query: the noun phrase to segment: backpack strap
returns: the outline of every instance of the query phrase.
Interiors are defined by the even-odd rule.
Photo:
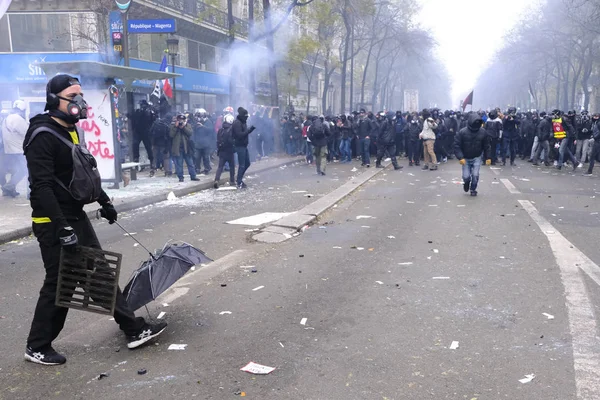
[[[26,146],[25,147],[25,151],[39,133],[44,132],[48,132],[59,139],[71,149],[75,146],[72,142],[66,139],[53,129],[46,127],[41,127],[36,129],[32,132],[31,136]],[[61,182],[55,174],[53,177],[58,184],[64,189],[71,194],[70,190],[66,187],[62,181]],[[80,131],[77,130],[78,136]]]

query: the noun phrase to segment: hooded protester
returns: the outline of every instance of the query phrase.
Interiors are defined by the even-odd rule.
[[[423,110],[423,119],[424,119],[421,133],[419,134],[419,138],[423,140],[424,152],[424,160],[425,164],[422,169],[425,170],[437,170],[437,159],[434,150],[436,138],[436,133],[435,131],[438,127],[428,110]]]
[[[192,140],[193,130],[184,114],[179,114],[176,118],[175,124],[171,126],[169,135],[171,139],[171,155],[175,164],[176,173],[179,179],[179,182],[184,182],[183,167],[184,160],[187,165],[189,174],[192,181],[198,181],[193,156],[193,144]]]
[[[468,126],[460,130],[455,138],[454,145],[454,151],[457,158],[462,166],[463,188],[465,192],[471,192],[471,196],[477,196],[477,189],[480,169],[482,162],[482,154],[486,161],[486,165],[491,165],[491,153],[490,138],[483,127],[483,119],[476,113],[471,113],[468,118]]]
[[[575,140],[576,134],[575,130],[571,122],[571,118],[564,116],[561,111],[557,109],[553,111],[552,122],[554,137],[556,140],[555,147],[558,147],[559,153],[557,169],[561,170],[562,168],[565,155],[572,163],[573,170],[576,170],[580,163],[579,163],[570,150],[570,144]]]
[[[35,311],[26,347],[25,360],[47,366],[64,364],[67,359],[53,349],[52,344],[63,328],[69,309],[55,305],[61,252],[77,252],[79,245],[101,250],[98,239],[83,207],[92,201],[77,201],[73,194],[73,174],[89,176],[86,171],[75,171],[72,152],[85,147],[85,139],[75,125],[79,120],[87,118],[87,104],[84,100],[81,85],[77,79],[68,75],[57,75],[48,82],[46,89],[46,113],[32,117],[23,145],[29,171],[33,223],[32,228],[39,244],[46,273]],[[122,292],[117,290],[114,318],[128,338],[128,348],[134,349],[162,333],[167,325],[164,321],[154,325],[146,323],[143,318],[136,317],[127,304]],[[116,221],[118,215],[108,196],[101,188],[98,181],[89,179],[80,189],[93,187],[99,195],[95,200],[101,205],[100,215],[112,224]],[[90,159],[90,171],[95,161],[88,152],[86,158]],[[79,168],[87,168],[80,164]]]
[[[456,118],[456,112],[449,110],[445,118],[444,119],[444,123],[446,128],[444,136],[444,147],[446,150],[449,159],[452,159],[454,139],[459,130],[458,126],[458,122]]]
[[[396,157],[396,131],[394,118],[395,114],[391,111],[386,113],[385,117],[382,121],[377,139],[377,151],[376,168],[384,168],[381,163],[384,156],[387,153],[391,160],[395,170],[399,170],[404,167],[399,166]]]
[[[365,109],[361,109],[360,111],[358,123],[358,132],[359,144],[358,149],[362,159],[362,166],[370,167],[370,147],[372,131],[375,124],[372,120],[366,113]]]
[[[506,164],[507,153],[510,158],[510,166],[516,166],[515,162],[519,137],[519,128],[520,122],[516,114],[516,108],[510,107],[507,114],[504,119],[503,124],[502,149],[502,162],[504,167]]]
[[[339,146],[341,161],[343,163],[351,163],[352,159],[351,143],[352,137],[352,130],[351,121],[345,116],[347,115],[342,115],[340,119],[339,129],[340,131],[340,142]]]
[[[214,137],[214,126],[205,109],[199,109],[195,114],[193,130],[194,130],[193,136],[195,156],[195,164],[198,173],[204,166],[203,174],[207,175],[211,172],[210,155],[213,147]]]
[[[24,100],[16,100],[13,104],[13,110],[2,123],[1,128],[4,151],[3,163],[5,167],[1,169],[5,179],[6,173],[10,173],[10,179],[2,184],[2,195],[15,198],[21,194],[16,191],[16,187],[23,178],[27,176],[27,169],[22,147],[25,136],[29,127],[29,122],[25,119],[25,114],[27,106]]]
[[[224,116],[222,126],[217,134],[217,151],[219,158],[219,162],[213,187],[218,190],[220,180],[225,164],[228,163],[230,167],[229,171],[230,175],[230,179],[229,183],[232,187],[236,185],[235,178],[235,161],[234,163],[235,144],[232,127],[235,118],[229,114]]]
[[[395,122],[396,146],[396,156],[399,156],[404,153],[407,153],[406,145],[406,141],[404,133],[405,132],[406,122],[403,116],[401,111],[396,111]]]
[[[235,149],[238,159],[238,167],[237,182],[236,182],[238,189],[244,189],[248,187],[243,181],[244,174],[251,165],[249,153],[248,151],[249,135],[255,130],[255,126],[247,127],[247,122],[249,115],[248,111],[242,107],[238,107],[238,116],[231,126],[235,144]]]
[[[576,151],[575,155],[578,160],[582,163],[586,163],[588,158],[589,152],[589,143],[592,136],[592,120],[590,117],[588,112],[585,110],[582,111],[580,120],[578,124],[577,131],[577,136]]]
[[[488,119],[485,124],[485,128],[486,132],[490,138],[491,154],[491,161],[492,165],[496,165],[498,161],[497,155],[498,150],[497,149],[499,143],[502,138],[503,130],[502,132],[503,127],[502,120],[500,119],[496,110],[492,110],[489,114]]]
[[[521,159],[524,160],[531,152],[534,143],[534,139],[536,135],[536,129],[537,127],[533,119],[533,112],[526,112],[525,117],[520,125],[521,145],[520,151],[521,155]]]
[[[549,160],[550,148],[549,141],[553,135],[552,115],[544,115],[539,124],[538,124],[536,136],[538,140],[537,147],[533,159],[533,165],[538,167],[539,163],[538,162],[541,154],[544,152],[544,163],[546,166],[550,166]]]
[[[591,176],[593,171],[594,166],[597,159],[600,154],[600,113],[595,113],[592,118],[592,138],[594,142],[590,159],[590,163],[587,172],[586,176]]]
[[[165,177],[172,177],[171,158],[170,154],[171,148],[170,130],[173,117],[169,112],[165,117],[155,120],[151,128],[151,132],[153,151],[155,163],[152,168],[155,169],[163,168],[165,173]]]
[[[422,130],[422,125],[420,120],[416,112],[415,112],[410,115],[407,118],[408,123],[405,129],[407,133],[405,136],[407,136],[407,153],[409,160],[409,167],[414,165],[419,166],[420,164],[421,151],[420,148],[421,143],[420,138],[420,134]]]
[[[314,117],[313,121],[308,130],[308,136],[314,148],[314,154],[317,173],[319,175],[325,176],[325,173],[327,161],[327,149],[329,137],[331,136],[330,125],[325,121],[323,116],[318,117]]]
[[[156,114],[150,104],[146,100],[142,100],[138,109],[133,112],[132,119],[133,136],[132,147],[134,162],[140,162],[140,155],[139,148],[141,143],[143,143],[147,153],[148,159],[151,165],[154,165],[154,159],[152,149],[150,130],[153,123],[156,118]],[[154,169],[151,169],[150,176],[154,176]]]

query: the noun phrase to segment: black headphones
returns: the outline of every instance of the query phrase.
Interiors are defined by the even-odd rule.
[[[52,93],[51,92],[50,85],[50,81],[48,81],[46,88],[46,110],[49,110],[58,108],[60,101],[60,100],[56,94]]]

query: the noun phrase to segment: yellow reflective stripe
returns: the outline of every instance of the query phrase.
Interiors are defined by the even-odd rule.
[[[48,217],[33,217],[32,219],[33,223],[39,224],[50,223],[51,223],[51,219]]]
[[[76,131],[69,131],[69,133],[71,137],[73,143],[75,144],[79,144],[79,139]]]

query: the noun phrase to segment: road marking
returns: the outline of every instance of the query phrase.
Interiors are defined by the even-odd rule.
[[[520,191],[507,179],[501,179],[501,181],[511,194],[520,194]]]
[[[519,200],[520,203],[548,239],[561,273],[561,279],[565,289],[566,304],[572,341],[577,397],[581,399],[600,399],[600,345],[597,335],[597,327],[592,304],[588,296],[585,283],[579,269],[585,271],[596,283],[600,284],[600,268],[561,234],[544,218],[540,214],[530,201]]]

